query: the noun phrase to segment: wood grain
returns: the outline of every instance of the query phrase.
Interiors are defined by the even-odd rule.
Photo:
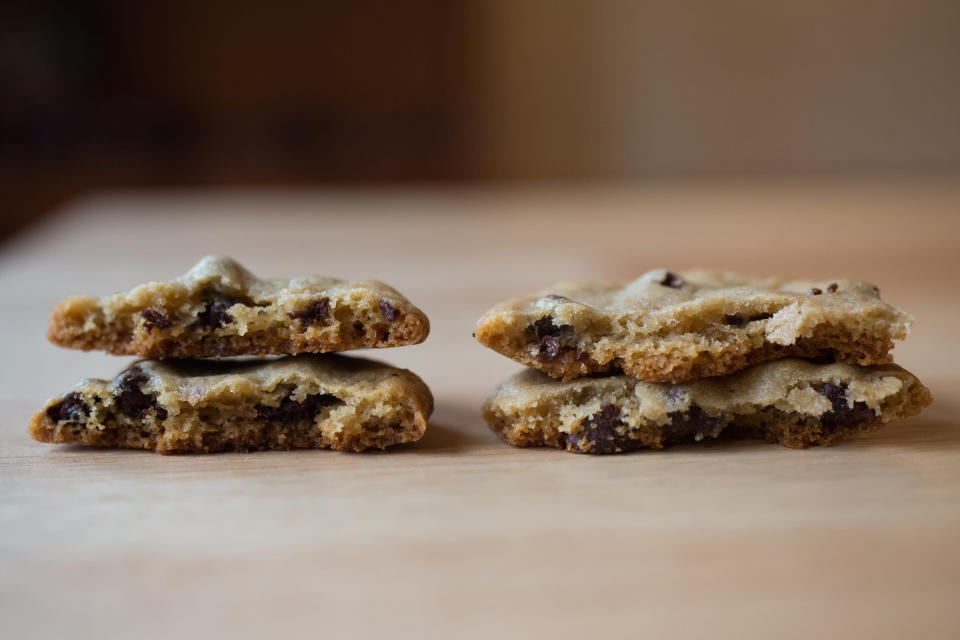
[[[957,637],[960,633],[960,557],[954,551],[960,532],[960,408],[956,319],[960,314],[960,182],[899,180],[885,183],[720,184],[352,192],[271,192],[119,193],[77,203],[44,226],[19,237],[0,251],[0,294],[3,300],[0,451],[0,637],[443,637]],[[562,279],[627,278],[654,267],[716,266],[756,273],[863,278],[878,283],[886,299],[916,316],[913,334],[894,354],[933,389],[936,403],[921,416],[840,446],[798,452],[751,441],[602,458],[508,447],[484,428],[478,407],[488,391],[518,366],[478,345],[469,337],[476,317],[497,301]],[[51,395],[67,390],[80,378],[112,376],[128,359],[56,349],[43,340],[47,313],[69,293],[105,294],[184,272],[201,254],[227,252],[264,277],[308,273],[380,278],[396,286],[430,315],[433,333],[424,345],[369,354],[418,372],[434,390],[438,408],[422,443],[391,452],[362,455],[317,451],[166,457],[140,452],[92,450],[36,444],[25,436],[26,419]]]

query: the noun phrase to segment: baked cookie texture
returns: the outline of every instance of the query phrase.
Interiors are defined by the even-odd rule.
[[[621,372],[647,382],[674,382],[727,374],[756,363],[788,357],[828,357],[858,366],[889,363],[894,341],[905,339],[913,319],[882,301],[875,285],[855,280],[818,281],[753,278],[726,272],[698,270],[677,274],[657,268],[626,285],[560,283],[533,296],[518,298],[498,305],[479,318],[474,337],[484,345],[520,363],[566,381],[585,375]]]
[[[318,276],[261,280],[227,256],[206,256],[182,277],[166,282],[153,282],[139,286],[131,291],[100,298],[72,297],[58,305],[52,313],[47,339],[59,346],[84,350],[101,349],[114,354],[161,358],[195,358],[249,355],[286,355],[403,346],[422,342],[430,331],[426,315],[390,286],[374,280],[348,281]]]
[[[855,433],[873,430],[890,421],[917,414],[933,400],[930,393],[915,376],[896,365],[858,366],[843,364],[816,364],[798,359],[785,359],[759,364],[735,374],[674,384],[645,382],[623,375],[559,382],[529,368],[511,378],[495,389],[483,406],[484,417],[492,429],[515,446],[550,446],[583,453],[605,454],[727,437],[766,439],[795,449],[828,444]]]
[[[85,379],[68,394],[51,399],[31,420],[29,434],[41,442],[155,450],[161,453],[203,453],[228,450],[319,448],[356,451],[418,441],[423,435],[434,403],[430,391],[421,379],[409,371],[365,359],[330,355],[298,355],[273,360],[169,361],[143,360],[135,363],[112,380]]]

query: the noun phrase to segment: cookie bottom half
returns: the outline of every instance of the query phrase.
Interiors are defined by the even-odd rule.
[[[52,399],[32,418],[28,431],[35,440],[50,443],[153,450],[162,453],[204,453],[222,451],[282,450],[301,448],[326,448],[351,451],[378,449],[419,440],[424,435],[433,400],[427,386],[411,372],[359,358],[311,355],[284,358],[268,362],[139,361],[110,381],[94,379],[82,381],[69,393]]]
[[[929,391],[914,376],[897,366],[857,367],[839,364],[819,365],[793,360],[761,364],[738,374],[674,385],[641,382],[627,376],[582,379],[564,384],[532,371],[525,371],[499,386],[482,408],[488,425],[507,442],[520,447],[549,446],[579,453],[607,454],[646,449],[662,449],[670,445],[724,439],[760,439],[794,448],[828,445],[855,434],[874,430],[891,421],[915,415],[932,401]]]

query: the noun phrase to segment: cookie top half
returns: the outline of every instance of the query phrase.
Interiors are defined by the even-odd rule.
[[[51,316],[48,339],[59,346],[86,350],[99,349],[115,354],[160,358],[194,358],[249,355],[285,355],[413,345],[422,342],[430,332],[427,316],[392,287],[375,280],[349,281],[320,276],[260,279],[229,257],[208,255],[183,276],[170,281],[146,283],[126,292],[99,298],[84,296],[72,297],[56,306]]]
[[[538,293],[501,303],[479,318],[475,334],[478,341],[504,355],[560,379],[569,380],[588,374],[622,372],[642,380],[673,382],[734,372],[755,363],[786,357],[823,357],[853,364],[867,365],[889,363],[894,341],[906,338],[912,318],[882,301],[877,287],[867,282],[844,279],[822,281],[755,278],[727,272],[698,270],[676,273],[657,268],[628,284],[594,284],[560,283]]]

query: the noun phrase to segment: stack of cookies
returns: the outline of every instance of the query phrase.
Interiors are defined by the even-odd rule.
[[[878,288],[862,281],[840,280],[825,282],[751,278],[729,273],[701,271],[677,272],[652,270],[628,285],[562,283],[533,296],[515,299],[496,306],[478,321],[475,338],[486,346],[529,367],[500,385],[483,406],[486,422],[509,443],[519,446],[553,446],[576,452],[604,454],[726,437],[759,438],[796,448],[830,444],[843,437],[918,413],[932,401],[930,393],[913,374],[892,363],[890,349],[909,332],[910,317],[880,300]]]
[[[374,361],[331,354],[352,349],[394,347],[421,343],[430,331],[426,316],[393,288],[376,281],[345,281],[319,276],[261,280],[228,257],[207,256],[183,276],[172,281],[147,283],[127,293],[100,298],[73,297],[55,307],[47,337],[58,346],[144,357],[111,380],[85,379],[67,394],[50,400],[32,419],[28,432],[39,441],[154,450],[162,453],[301,448],[327,448],[356,451],[416,441],[423,436],[433,405],[432,395],[422,380],[411,372]],[[235,359],[239,356],[283,356],[269,359]]]

